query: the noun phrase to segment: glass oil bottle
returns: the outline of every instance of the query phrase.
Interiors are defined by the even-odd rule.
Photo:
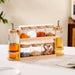
[[[59,19],[58,22],[58,26],[56,28],[56,51],[55,52],[57,56],[59,56],[63,55],[63,51],[62,53],[63,49],[63,37],[62,39],[63,34],[62,27],[59,26]]]
[[[20,51],[19,38],[19,30],[15,30],[14,28],[14,24],[12,22],[12,30],[9,30],[9,34],[8,39],[9,37],[8,41],[9,39],[9,59],[13,59],[18,60],[20,59]]]

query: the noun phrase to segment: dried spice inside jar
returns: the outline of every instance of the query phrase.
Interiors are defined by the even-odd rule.
[[[45,34],[47,35],[45,36],[55,36],[55,34],[49,32]]]
[[[43,32],[39,31],[38,33],[37,31],[37,37],[45,37],[45,32]]]
[[[29,36],[27,34],[23,33],[20,35],[20,38],[29,38]]]

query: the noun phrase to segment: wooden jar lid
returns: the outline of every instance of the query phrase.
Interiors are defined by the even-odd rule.
[[[17,33],[19,31],[17,30],[9,30],[10,33]]]
[[[56,30],[62,30],[62,27],[55,27]]]
[[[30,44],[21,44],[20,46],[21,48],[25,48],[30,46]]]
[[[34,43],[36,44],[32,44],[32,46],[40,46],[42,44],[40,43]]]

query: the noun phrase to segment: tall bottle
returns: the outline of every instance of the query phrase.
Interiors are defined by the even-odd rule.
[[[9,59],[14,59],[19,60],[20,58],[20,51],[19,38],[19,30],[15,30],[14,28],[14,24],[12,22],[12,28],[13,29],[9,30],[9,38],[8,36],[9,40],[8,38],[9,42]]]
[[[58,26],[56,28],[56,53],[55,51],[56,55],[63,55],[63,51],[62,53],[63,47],[63,37],[62,39],[63,34],[62,27],[60,27],[59,23],[59,19],[58,22]]]

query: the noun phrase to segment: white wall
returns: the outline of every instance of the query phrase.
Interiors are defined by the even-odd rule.
[[[8,42],[8,28],[10,27],[10,23],[13,22],[14,22],[16,26],[23,24],[52,24],[57,25],[57,20],[59,19],[61,21],[60,25],[63,26],[63,30],[64,32],[63,36],[64,40],[64,45],[67,45],[67,27],[68,19],[70,15],[70,1],[72,0],[5,0],[5,4],[1,4],[0,6],[0,10],[1,12],[1,7],[5,12],[5,17],[7,17],[9,21],[9,24],[6,24],[0,23],[0,33],[1,31],[0,36],[0,43],[1,43],[3,44]]]

